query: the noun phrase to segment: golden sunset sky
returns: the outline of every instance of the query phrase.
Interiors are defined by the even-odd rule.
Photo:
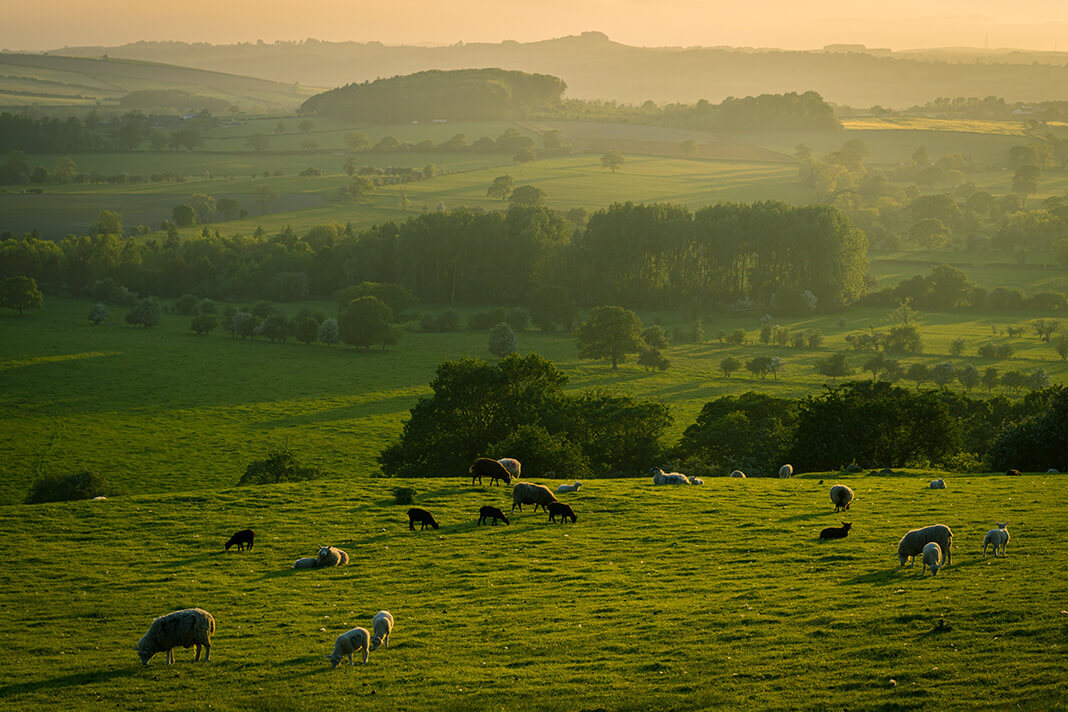
[[[943,46],[1002,47],[1068,51],[1068,0],[897,0],[893,3],[846,0],[541,0],[521,2],[513,0],[287,0],[0,0],[0,49],[38,50],[81,45],[114,45],[141,40],[173,40],[223,43],[314,38],[332,41],[379,41],[389,44],[532,41],[596,30],[621,43],[646,46],[752,46],[810,49],[833,43],[856,43],[896,49]]]

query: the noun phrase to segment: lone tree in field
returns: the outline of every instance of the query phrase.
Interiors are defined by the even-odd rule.
[[[624,156],[618,151],[609,151],[602,155],[601,160],[602,166],[611,170],[613,174],[625,164]]]
[[[490,329],[489,338],[489,351],[500,358],[502,358],[517,351],[518,347],[518,341],[515,332],[507,323],[502,322],[495,325]]]
[[[543,206],[545,202],[546,192],[532,185],[524,185],[516,188],[512,191],[509,200],[513,206],[528,207],[536,207]]]
[[[14,276],[0,282],[0,306],[18,310],[20,317],[25,309],[32,309],[41,308],[44,300],[36,282],[32,277],[22,276]]]
[[[276,484],[282,482],[304,481],[319,477],[323,474],[319,468],[302,465],[288,447],[271,450],[266,459],[252,462],[239,480],[238,485],[259,484]]]
[[[88,313],[88,318],[95,327],[110,317],[110,313],[105,305],[101,303],[97,303]]]
[[[393,313],[389,306],[374,296],[365,296],[350,302],[341,313],[339,319],[340,339],[350,345],[367,348],[374,344],[386,345],[391,340],[391,326],[393,319]]]
[[[1036,166],[1032,165],[1025,165],[1016,169],[1012,183],[1012,190],[1021,196],[1021,202],[1026,203],[1027,197],[1037,191],[1038,187],[1038,183],[1041,173],[1040,169]]]
[[[1059,321],[1052,319],[1036,319],[1031,323],[1034,329],[1041,340],[1046,343],[1050,342],[1053,334],[1060,328]]]
[[[580,359],[611,359],[613,371],[618,368],[618,362],[624,359],[627,353],[637,353],[644,344],[641,338],[641,321],[634,312],[615,306],[595,307],[590,313],[588,319],[576,329],[576,338]]]
[[[269,138],[267,135],[260,133],[256,133],[246,137],[246,142],[255,152],[262,152],[268,148],[269,144]]]
[[[487,196],[504,200],[512,193],[513,187],[513,178],[509,175],[504,175],[494,178],[487,190]]]
[[[840,377],[846,377],[852,374],[853,370],[848,365],[847,360],[847,356],[845,352],[838,352],[821,361],[817,361],[816,370],[818,374],[831,378],[833,384]]]
[[[126,323],[136,326],[141,326],[148,328],[158,325],[161,320],[161,315],[162,311],[158,300],[155,296],[150,296],[139,301],[129,313],[125,317]]]
[[[740,361],[733,356],[728,356],[719,362],[719,367],[725,378],[729,379],[731,374],[739,369],[742,365]]]

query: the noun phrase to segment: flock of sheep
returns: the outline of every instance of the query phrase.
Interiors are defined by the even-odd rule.
[[[210,658],[210,639],[215,630],[214,616],[199,607],[173,612],[155,619],[135,648],[144,666],[157,653],[166,652],[168,665],[173,663],[174,647],[195,648],[194,662],[198,662],[203,648],[205,662]],[[922,575],[928,567],[935,576],[941,567],[951,564],[952,532],[948,526],[937,524],[906,532],[899,542],[897,554],[901,565],[913,566],[917,556],[923,562]],[[387,647],[394,623],[392,613],[382,610],[372,620],[372,633],[359,626],[338,636],[332,654],[326,656],[335,668],[346,656],[354,666],[353,653],[362,653],[363,663],[367,662],[369,652],[383,645]],[[572,506],[562,502],[546,486],[520,481],[512,487],[512,512],[533,503],[535,513],[540,505],[549,515],[549,521],[578,522]],[[500,459],[478,458],[469,469],[473,485],[485,476],[494,484],[498,481],[509,484],[521,474],[521,463],[513,458]],[[297,559],[291,568],[304,569],[342,566],[349,562],[349,554],[333,546],[321,546],[316,556]],[[1003,556],[1010,537],[1006,523],[1000,523],[984,535],[983,558],[991,546],[995,557]],[[653,485],[704,485],[703,480],[676,472],[666,473],[661,468],[652,468]],[[828,493],[836,512],[849,510],[855,496],[852,489],[844,485],[833,485]],[[252,550],[256,535],[250,528],[236,532],[225,544],[225,549]],[[413,506],[408,510],[409,528],[414,531],[416,523],[438,529],[439,524],[430,512]],[[507,525],[511,522],[500,508],[490,505],[480,507],[478,525],[502,521]],[[852,525],[844,521],[842,526],[822,529],[819,539],[846,539]],[[579,491],[581,482],[562,484],[555,489],[557,494]],[[785,464],[779,470],[779,478],[789,478],[795,473],[791,465]],[[946,489],[944,478],[929,483],[930,489]],[[747,478],[743,472],[735,469],[729,477]]]

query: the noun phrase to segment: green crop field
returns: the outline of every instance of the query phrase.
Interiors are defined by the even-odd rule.
[[[199,338],[189,330],[190,318],[166,313],[160,326],[147,330],[123,325],[124,308],[114,306],[110,320],[95,328],[86,319],[91,302],[48,297],[42,311],[0,314],[0,452],[7,476],[0,502],[20,502],[36,476],[88,468],[101,471],[109,482],[130,494],[233,486],[250,461],[261,458],[270,447],[286,443],[303,458],[335,474],[365,478],[380,474],[375,457],[397,437],[410,408],[425,393],[439,363],[466,356],[489,359],[487,332],[422,333],[413,323],[395,348],[360,351],[343,346],[234,340],[222,331]],[[756,389],[787,398],[821,391],[825,379],[815,373],[815,362],[846,347],[845,336],[889,327],[881,309],[855,308],[845,312],[846,326],[838,326],[839,314],[784,319],[780,323],[794,334],[820,330],[826,339],[819,349],[759,344],[757,317],[716,316],[704,321],[705,342],[673,345],[664,352],[671,364],[667,371],[648,373],[631,359],[614,373],[606,361],[579,361],[572,337],[562,333],[520,332],[520,352],[538,352],[568,374],[571,388],[607,388],[623,394],[659,399],[669,405],[675,419],[664,444],[673,444],[709,399]],[[1003,326],[1027,323],[1035,314],[922,314],[923,354],[902,357],[902,362],[973,364],[981,370],[992,364],[1000,371],[1045,369],[1053,383],[1068,383],[1068,364],[1028,329],[1024,337],[1007,338]],[[740,373],[724,379],[717,366],[728,354],[745,361],[759,355],[779,356],[787,363],[783,376],[761,380]],[[1011,343],[1016,351],[1010,360],[979,359],[976,350],[984,343]],[[660,318],[670,336],[676,326],[689,326],[679,315],[642,313],[646,324]],[[718,341],[718,334],[741,328],[747,331],[747,344],[734,347]],[[964,356],[948,356],[951,340],[965,339]],[[849,364],[858,370],[869,355],[853,354]],[[333,304],[310,304],[333,316]],[[300,305],[285,305],[292,317]]]
[[[944,491],[926,489],[928,473],[883,478],[816,473],[791,480],[715,478],[702,487],[654,488],[648,478],[589,481],[567,499],[578,515],[577,524],[551,525],[542,513],[516,512],[510,526],[476,527],[477,507],[490,503],[509,509],[507,489],[450,481],[331,480],[309,483],[35,506],[0,507],[0,550],[7,563],[0,575],[0,631],[6,646],[0,665],[0,704],[26,712],[64,707],[81,710],[154,709],[241,711],[295,711],[346,708],[386,710],[830,710],[1065,710],[1065,653],[1068,544],[1062,535],[1068,492],[1063,476],[955,476]],[[210,611],[216,619],[210,662],[194,664],[192,650],[177,649],[171,668],[159,654],[143,669],[133,648],[155,616],[194,605]],[[907,529],[938,522],[953,528],[952,563],[934,576],[898,566],[895,544]],[[366,627],[377,610],[389,609],[397,620],[389,648],[373,651],[367,665],[331,667],[326,659],[337,635],[356,625]],[[389,488],[409,484],[442,524],[440,530],[408,531],[404,505],[393,504]],[[320,544],[337,545],[352,556],[343,568],[292,571],[295,558],[313,555]],[[983,533],[1005,520],[1012,535],[1005,558],[981,557]],[[839,480],[857,492],[851,511],[836,516],[826,491]],[[252,552],[222,551],[227,536],[248,526],[258,533]],[[844,520],[854,523],[849,538],[820,544],[817,533]]]

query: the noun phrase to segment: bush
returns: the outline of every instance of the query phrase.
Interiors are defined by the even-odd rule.
[[[26,500],[27,504],[91,499],[95,497],[111,494],[101,476],[93,471],[84,470],[70,475],[42,477],[35,481]]]
[[[468,322],[468,328],[472,330],[483,331],[490,329],[497,324],[502,322],[506,322],[508,314],[506,309],[502,307],[485,312],[476,313],[469,317]]]
[[[110,317],[110,313],[104,304],[99,303],[92,307],[88,314],[88,319],[92,322],[94,326],[98,325]]]
[[[495,325],[490,330],[488,347],[491,353],[501,358],[518,350],[518,343],[516,335],[512,328],[506,323],[501,322]]]
[[[192,319],[190,327],[192,331],[199,335],[205,335],[215,330],[218,326],[218,322],[215,316],[211,315],[199,315]]]
[[[238,485],[259,484],[274,484],[282,482],[290,482],[310,480],[320,477],[323,473],[319,468],[301,465],[295,456],[287,447],[269,451],[267,459],[252,462],[246,469],[245,474],[238,480]]]
[[[126,323],[137,326],[138,325],[148,328],[159,324],[161,320],[161,310],[159,302],[156,297],[149,297],[139,301],[133,309],[127,313],[125,319]]]
[[[461,319],[459,312],[453,309],[448,309],[437,314],[431,313],[424,314],[420,321],[421,328],[425,331],[432,332],[450,332],[459,330]]]
[[[394,499],[394,503],[400,505],[408,505],[412,504],[417,493],[417,492],[414,488],[406,487],[393,487],[392,492]]]
[[[174,306],[175,313],[185,316],[191,316],[197,314],[200,299],[195,295],[191,294],[185,294],[178,299]]]
[[[669,345],[668,337],[666,331],[660,325],[653,325],[642,330],[642,338],[645,343],[652,347],[659,349],[667,348]]]

